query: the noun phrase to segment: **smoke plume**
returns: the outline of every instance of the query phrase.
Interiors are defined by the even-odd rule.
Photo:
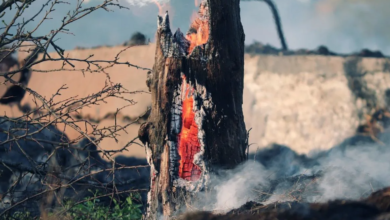
[[[255,200],[257,199],[255,193],[251,192],[247,189],[254,189],[260,186],[269,187],[269,176],[271,175],[268,170],[263,167],[260,163],[253,161],[248,161],[235,169],[234,171],[226,173],[225,177],[218,180],[222,183],[215,186],[216,192],[216,202],[213,208],[215,210],[225,210],[235,208],[243,204],[248,201]]]
[[[154,3],[166,3],[170,1],[168,0],[125,0],[132,5],[143,6],[147,4]]]
[[[354,137],[327,151],[318,152],[307,155],[299,155],[288,147],[275,144],[249,156],[249,160],[232,171],[224,171],[212,177],[216,192],[210,210],[224,211],[237,208],[249,201],[253,201],[266,204],[277,202],[295,201],[304,202],[325,202],[338,199],[361,199],[378,190],[390,185],[390,177],[389,173],[390,167],[390,144],[384,146],[367,141],[358,137]]]

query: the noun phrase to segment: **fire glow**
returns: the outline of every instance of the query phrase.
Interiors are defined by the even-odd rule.
[[[202,150],[198,136],[199,129],[195,119],[195,113],[193,109],[194,103],[194,89],[191,84],[188,83],[185,76],[183,74],[181,88],[182,99],[181,126],[180,132],[178,135],[178,153],[180,157],[178,174],[180,178],[189,181],[196,181],[200,179],[202,173],[202,169],[198,165],[194,163],[194,156]],[[185,38],[189,41],[188,53],[190,54],[196,46],[206,44],[209,38],[209,20],[207,2],[203,1],[200,5],[198,13],[194,13],[190,28]],[[194,4],[198,4],[196,0]]]
[[[208,12],[207,3],[203,1],[200,5],[199,11],[198,13],[194,13],[191,19],[192,20],[190,29],[186,36],[186,38],[190,43],[190,45],[188,49],[188,53],[191,54],[191,53],[195,47],[201,45],[206,44],[209,38],[209,17],[207,16]],[[195,4],[198,4],[196,0]]]
[[[179,143],[179,147],[178,152],[180,156],[179,175],[180,178],[190,181],[196,181],[200,178],[201,170],[198,166],[194,164],[194,155],[200,151],[200,143],[198,137],[198,127],[195,121],[195,114],[193,110],[193,102],[194,104],[193,94],[194,90],[186,81],[186,79],[183,75],[183,79],[181,89],[183,95],[182,112],[182,122],[181,131],[178,136]]]

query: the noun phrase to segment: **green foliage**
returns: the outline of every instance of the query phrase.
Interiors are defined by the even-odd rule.
[[[37,220],[40,218],[35,216],[32,216],[30,212],[26,211],[18,211],[14,213],[13,213],[11,217],[0,218],[3,220],[7,219],[11,220],[15,219],[20,220],[18,219],[29,220]]]
[[[140,195],[136,194],[131,194],[127,197],[126,201],[121,202],[113,198],[114,207],[112,208],[100,205],[99,203],[100,201],[97,194],[96,192],[92,198],[86,198],[83,203],[73,204],[69,201],[64,208],[66,209],[66,216],[73,220],[137,220],[142,218],[142,213],[141,209],[142,205],[134,203],[133,199],[138,199]]]
[[[112,201],[115,206],[111,207],[105,206],[100,203],[99,194],[97,193],[93,193],[93,197],[88,197],[83,200],[84,202],[79,203],[75,203],[72,201],[65,202],[65,206],[62,207],[55,212],[48,215],[50,220],[138,220],[142,219],[142,205],[134,202],[136,199],[140,199],[140,194],[131,194],[127,197],[125,201],[119,201],[113,197]],[[41,218],[38,216],[33,216],[30,212],[26,211],[20,211],[14,212],[11,216],[0,218],[0,220],[37,220]]]

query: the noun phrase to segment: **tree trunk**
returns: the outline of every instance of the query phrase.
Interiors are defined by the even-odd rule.
[[[166,217],[175,215],[182,211],[186,210],[187,200],[196,198],[197,193],[207,188],[210,173],[217,168],[232,168],[246,159],[247,137],[242,110],[243,94],[244,46],[244,35],[240,17],[239,0],[208,0],[201,3],[200,9],[197,17],[193,22],[189,31],[185,36],[179,29],[172,35],[170,28],[168,12],[162,17],[158,16],[158,23],[155,64],[152,72],[148,73],[147,83],[152,95],[152,107],[148,122],[141,125],[139,132],[140,139],[146,146],[147,159],[151,167],[151,187],[148,196],[148,207],[146,219],[157,219],[162,215]]]

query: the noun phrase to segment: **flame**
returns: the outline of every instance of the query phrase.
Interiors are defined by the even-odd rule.
[[[195,181],[200,178],[201,170],[198,166],[193,163],[194,155],[200,151],[200,145],[198,137],[198,127],[195,121],[195,114],[193,110],[193,101],[194,103],[193,94],[193,88],[186,81],[185,75],[183,78],[181,90],[183,95],[184,94],[182,106],[182,125],[180,134],[178,135],[179,143],[179,147],[178,152],[180,156],[179,175],[180,178],[190,181]]]
[[[203,4],[200,4],[199,12],[198,13],[194,12],[191,19],[191,27],[190,32],[186,35],[186,39],[190,42],[190,45],[188,49],[188,53],[191,53],[195,47],[201,45],[206,44],[209,38],[209,21],[207,16],[208,10],[205,3],[201,3]],[[197,0],[195,0],[195,4],[197,4]]]
[[[195,181],[199,180],[202,172],[201,168],[194,163],[194,157],[200,150],[200,143],[198,137],[198,126],[195,121],[195,113],[193,109],[194,103],[194,97],[193,99],[194,89],[186,80],[186,76],[182,76],[181,92],[182,96],[182,113],[181,117],[182,121],[181,131],[178,135],[178,152],[180,156],[179,167],[178,173],[180,178],[190,181]],[[206,44],[209,38],[209,27],[207,3],[204,0],[200,5],[199,12],[193,14],[191,21],[191,28],[189,32],[186,36],[186,38],[190,43],[188,50],[190,54],[196,46]],[[198,4],[198,0],[195,0],[195,4]]]
[[[199,0],[195,0],[195,6],[198,7],[199,5]]]

